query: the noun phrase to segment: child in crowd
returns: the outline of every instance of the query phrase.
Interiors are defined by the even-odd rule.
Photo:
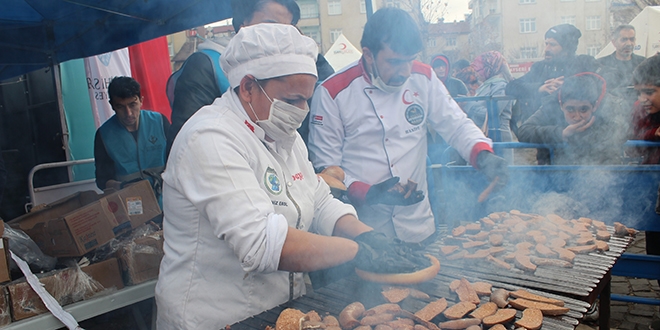
[[[633,139],[656,141],[660,141],[660,55],[657,54],[643,61],[633,72],[633,84],[635,89],[638,93],[638,101],[634,103],[633,116]],[[660,255],[660,232],[652,231],[646,231],[646,250],[648,255]],[[642,150],[643,158],[642,164],[660,164],[660,148],[647,148]],[[654,321],[649,329],[660,329],[660,321]]]
[[[622,145],[625,141],[627,123],[617,123],[610,107],[605,105],[606,85],[604,79],[595,73],[583,72],[565,79],[563,84],[554,97],[530,117],[519,129],[519,141],[524,142],[558,145],[556,149],[553,164],[574,165],[590,165],[621,164]],[[544,149],[540,149],[537,153],[537,159],[540,165],[550,165],[549,153]]]
[[[637,140],[660,141],[660,55],[655,55],[642,62],[633,72],[633,82],[635,90],[638,92],[638,101],[635,102],[633,109],[633,130],[631,138]],[[660,164],[660,148],[644,148],[641,152],[643,157],[642,164]]]

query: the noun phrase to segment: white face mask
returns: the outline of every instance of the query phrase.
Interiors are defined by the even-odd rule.
[[[282,142],[295,138],[295,132],[301,125],[309,110],[308,108],[302,109],[277,99],[271,99],[265,92],[259,83],[257,83],[258,86],[271,103],[268,119],[261,120],[257,117],[256,113],[250,103],[248,103],[254,115],[259,126],[263,129],[267,136],[271,138],[275,141]]]
[[[389,85],[383,81],[380,77],[380,75],[378,72],[377,67],[375,63],[375,59],[374,57],[374,62],[372,68],[372,72],[371,76],[372,84],[379,89],[387,93],[396,93],[400,92],[405,84],[405,80],[401,85],[395,86]]]

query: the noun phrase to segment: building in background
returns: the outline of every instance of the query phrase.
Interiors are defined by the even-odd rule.
[[[474,50],[472,57],[485,51],[494,50],[500,51],[511,64],[518,64],[538,61],[544,58],[544,35],[549,28],[556,25],[565,23],[574,25],[581,31],[582,35],[578,46],[577,53],[595,55],[610,42],[610,32],[613,25],[611,17],[609,0],[471,0],[469,4],[472,11],[471,19],[472,31],[470,42]]]
[[[428,33],[426,43],[427,53],[429,58],[420,59],[429,64],[430,57],[432,57],[436,54],[443,54],[447,56],[452,63],[460,59],[470,57],[470,24],[466,21],[446,23],[442,22],[426,25]]]

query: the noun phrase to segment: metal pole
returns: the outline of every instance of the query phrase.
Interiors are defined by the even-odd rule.
[[[71,151],[69,145],[70,132],[69,131],[63,102],[61,80],[61,73],[59,64],[52,64],[53,71],[56,91],[57,97],[57,103],[60,116],[61,125],[62,133],[62,142],[66,161],[71,160]],[[69,182],[73,181],[73,176],[72,169],[73,168],[69,167],[67,173],[68,171]]]
[[[373,11],[372,0],[365,0],[366,11],[367,19],[368,21],[373,13]]]

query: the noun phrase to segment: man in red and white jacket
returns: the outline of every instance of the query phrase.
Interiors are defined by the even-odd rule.
[[[408,242],[422,242],[435,232],[435,225],[428,198],[424,197],[427,187],[425,162],[427,149],[427,126],[431,127],[476,168],[482,171],[491,181],[498,177],[498,185],[505,185],[508,179],[507,165],[505,160],[493,154],[491,142],[457,105],[429,66],[414,60],[423,47],[420,33],[415,21],[404,11],[393,8],[384,8],[377,11],[366,24],[361,42],[363,55],[361,59],[327,79],[316,91],[312,99],[309,142],[310,158],[315,168],[320,169],[333,165],[341,166],[345,173],[345,183],[348,188],[348,197],[356,207],[361,220],[390,237],[395,237]],[[407,195],[390,189],[400,180],[404,183],[408,180],[417,181],[419,191]]]

